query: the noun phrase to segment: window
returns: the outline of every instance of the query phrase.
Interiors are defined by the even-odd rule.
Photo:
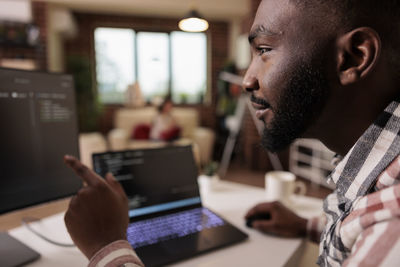
[[[135,31],[131,29],[107,28],[96,28],[95,34],[96,68],[99,97],[103,103],[123,103],[126,88],[137,81],[146,100],[149,101],[156,96],[165,96],[170,93],[175,103],[197,103],[201,101],[206,93],[207,77],[207,41],[205,33],[189,33],[177,31],[168,33]]]
[[[207,50],[207,46],[205,34],[178,32],[171,32],[172,62],[172,97],[175,102],[179,102],[186,101],[190,103],[199,102],[206,92],[207,60],[206,52]]]
[[[97,28],[95,32],[96,70],[97,82],[100,99],[103,103],[122,103],[124,99],[124,93],[128,86],[136,80],[135,64],[132,63],[135,59],[134,52],[135,47],[134,43],[135,33],[133,30],[125,29]]]
[[[167,33],[159,33],[139,32],[137,35],[137,44],[138,66],[138,81],[141,89],[145,96],[150,97],[156,95],[167,95],[169,86],[169,38]]]

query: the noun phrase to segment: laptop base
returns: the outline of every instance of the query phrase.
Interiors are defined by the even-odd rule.
[[[33,261],[34,261],[40,257],[40,254],[9,235],[6,233],[0,233],[0,266],[5,267],[10,267],[21,266]]]
[[[194,257],[201,254],[237,243],[247,239],[247,235],[228,223],[224,225],[214,228],[203,230],[200,232],[176,239],[169,240],[152,245],[141,247],[135,250],[137,254],[142,260],[146,267],[160,266]]]

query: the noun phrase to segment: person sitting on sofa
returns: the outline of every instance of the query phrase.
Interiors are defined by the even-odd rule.
[[[171,112],[173,105],[172,101],[170,97],[166,97],[163,102],[158,108],[159,113],[153,122],[150,133],[150,138],[154,140],[165,141],[171,141],[179,138],[181,130],[180,128],[171,114]]]

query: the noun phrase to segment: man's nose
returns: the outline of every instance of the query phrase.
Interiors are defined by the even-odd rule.
[[[247,71],[242,83],[243,90],[246,90],[247,92],[251,92],[259,89],[259,84],[257,79],[256,76],[250,73],[250,69]]]
[[[248,69],[247,70],[242,83],[243,90],[248,91],[246,92],[251,92],[259,89],[259,85],[258,80],[255,74],[257,73],[254,70],[254,62],[251,62],[251,63]]]

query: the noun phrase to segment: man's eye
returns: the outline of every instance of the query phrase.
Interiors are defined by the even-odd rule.
[[[267,47],[261,47],[257,48],[257,49],[260,55],[264,55],[262,54],[267,53],[271,51],[272,51],[272,49]]]

